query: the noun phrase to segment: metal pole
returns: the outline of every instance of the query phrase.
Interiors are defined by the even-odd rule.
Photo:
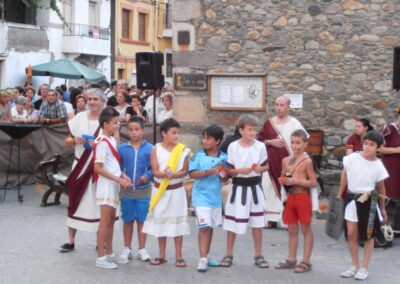
[[[153,94],[153,145],[157,144],[156,143],[156,133],[157,129],[156,124],[157,126],[156,121],[156,89],[154,89]]]

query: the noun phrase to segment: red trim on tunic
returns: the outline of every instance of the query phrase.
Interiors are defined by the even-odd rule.
[[[225,219],[227,219],[233,221],[237,223],[247,223],[249,220],[249,218],[237,218],[233,216],[227,215],[225,215]],[[263,212],[250,212],[250,216],[253,217],[262,217],[266,214]]]
[[[282,160],[286,157],[290,155],[285,142],[286,147],[280,148],[269,146],[267,147],[269,169],[268,173],[272,182],[275,192],[279,199],[281,199],[280,188],[280,184],[278,179],[281,174],[282,170]],[[258,135],[258,140],[264,142],[265,140],[269,140],[276,139],[280,134],[278,130],[274,126],[270,119],[268,119],[261,130]]]
[[[69,218],[80,221],[88,222],[89,223],[93,223],[100,222],[100,219],[88,219],[75,216],[70,216]],[[119,219],[119,217],[117,217],[116,216],[115,221],[118,221]]]
[[[386,193],[388,197],[393,199],[400,200],[400,176],[399,172],[400,164],[400,154],[388,154],[386,155],[382,155],[382,160],[386,169],[387,169],[389,176],[385,181]],[[392,124],[388,124],[383,130],[385,142],[385,147],[400,147],[400,134],[396,126]]]
[[[97,144],[101,142],[102,141],[106,142],[106,143],[109,147],[113,155],[117,160],[120,165],[121,161],[121,157],[115,148],[109,140],[109,139],[104,136],[101,136],[98,141],[97,140],[94,146],[94,160],[95,162],[96,148]],[[97,172],[94,172],[93,177],[94,182],[97,182],[99,176]]]
[[[85,149],[74,168],[68,177],[66,183],[68,194],[69,200],[68,213],[68,217],[72,218],[76,211],[87,187],[93,174],[93,163],[94,159],[92,157],[88,165],[82,174],[82,172],[84,167],[88,161],[90,157],[92,151]],[[101,127],[98,127],[93,136],[98,136]]]

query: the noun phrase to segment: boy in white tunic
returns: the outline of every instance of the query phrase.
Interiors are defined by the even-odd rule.
[[[228,148],[228,174],[233,176],[233,186],[228,195],[225,211],[225,219],[222,227],[227,231],[227,252],[220,265],[224,267],[228,267],[232,265],[233,255],[233,250],[236,234],[245,234],[248,226],[252,228],[255,252],[254,262],[257,267],[262,268],[268,268],[269,265],[262,255],[262,228],[266,227],[265,216],[265,199],[261,185],[261,174],[268,170],[267,159],[267,152],[264,144],[256,140],[257,118],[251,115],[241,115],[238,124],[241,137],[240,139],[230,144]]]
[[[154,184],[152,192],[152,198],[150,204],[149,213],[143,227],[143,232],[154,236],[158,238],[160,256],[150,262],[151,265],[159,265],[166,262],[165,255],[167,237],[173,237],[175,243],[176,267],[185,267],[186,263],[182,256],[182,249],[183,235],[190,234],[190,228],[187,219],[188,209],[186,192],[183,186],[183,181],[186,177],[188,172],[188,155],[191,150],[187,148],[182,144],[178,143],[180,125],[178,121],[171,118],[163,121],[160,126],[160,131],[163,139],[162,143],[156,144],[151,153],[151,165],[154,176]],[[172,160],[177,160],[176,169],[169,166]],[[165,191],[161,196],[157,195],[162,187]],[[175,151],[180,148],[182,151]]]
[[[117,144],[115,139],[112,136],[119,128],[118,122],[119,114],[113,107],[107,107],[100,113],[99,120],[100,127],[102,128],[102,136],[96,139],[95,144],[95,161],[94,170],[95,174],[94,178],[96,182],[96,204],[100,206],[100,221],[97,236],[98,257],[95,266],[108,269],[113,269],[118,267],[116,263],[112,260],[113,253],[112,246],[112,242],[114,223],[116,215],[116,210],[119,205],[119,184],[126,188],[131,187],[131,182],[129,178],[121,172],[119,163],[120,157],[116,149]]]
[[[380,159],[376,157],[379,147],[383,144],[384,140],[381,134],[376,131],[370,131],[363,137],[363,151],[353,153],[343,158],[344,169],[341,176],[340,187],[337,197],[342,198],[344,190],[348,188],[345,212],[348,246],[352,260],[352,267],[340,275],[345,278],[354,278],[358,280],[365,280],[368,276],[368,268],[374,245],[374,236],[376,231],[379,230],[379,222],[378,213],[379,209],[384,223],[388,222],[384,203],[385,189],[384,180],[388,177],[388,173]],[[358,247],[358,239],[364,241],[364,256],[361,268],[359,264]],[[377,206],[379,200],[379,208]]]

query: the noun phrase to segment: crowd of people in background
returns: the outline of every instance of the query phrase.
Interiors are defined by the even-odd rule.
[[[35,88],[27,84],[24,88],[20,86],[5,89],[0,91],[0,122],[31,123],[49,124],[60,123],[64,123],[72,119],[75,115],[88,109],[87,102],[88,99],[86,91],[89,89],[101,89],[105,93],[107,100],[107,105],[115,108],[120,115],[119,120],[120,123],[127,123],[132,116],[139,116],[147,123],[152,123],[154,119],[153,106],[153,96],[155,93],[156,99],[156,123],[160,123],[165,119],[173,117],[173,106],[174,94],[172,85],[168,83],[160,90],[141,90],[134,85],[129,86],[127,82],[123,80],[113,81],[110,83],[104,80],[98,83],[94,83],[83,86],[66,88],[68,87],[63,84],[52,89],[48,84],[43,84],[38,87],[36,92]]]

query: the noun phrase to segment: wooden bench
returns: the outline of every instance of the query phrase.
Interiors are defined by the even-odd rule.
[[[47,161],[43,161],[39,163],[39,171],[40,169],[42,179],[49,188],[45,193],[42,198],[41,207],[45,207],[49,206],[58,205],[60,204],[60,197],[62,193],[68,194],[67,193],[66,183],[67,177],[59,172],[60,155],[56,154],[51,159]],[[49,197],[53,193],[55,193],[54,202],[48,202]]]

